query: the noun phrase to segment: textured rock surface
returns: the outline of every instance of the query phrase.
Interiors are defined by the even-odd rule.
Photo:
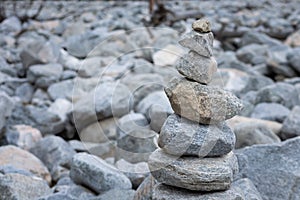
[[[61,168],[59,167],[70,168],[71,159],[75,153],[75,152],[68,143],[61,138],[62,137],[54,136],[48,136],[39,141],[35,146],[30,149],[30,153],[31,152],[41,160],[43,161],[43,162],[47,167],[51,173],[52,177],[56,175],[60,169]]]
[[[213,76],[213,75],[217,70],[217,63],[214,57],[207,58],[198,54],[194,51],[190,51],[189,53],[180,59],[177,65],[177,69],[180,73],[188,78],[203,84],[208,84],[211,80]]]
[[[169,99],[174,112],[180,115],[193,121],[201,123],[206,124],[216,123],[231,118],[237,114],[242,109],[242,105],[240,100],[236,97],[230,93],[219,88],[215,87],[207,86],[194,82],[187,81],[186,79],[174,78],[165,89],[165,91]]]
[[[290,110],[284,106],[280,104],[274,103],[261,103],[256,105],[251,115],[252,118],[256,118],[261,119],[274,121],[283,122],[290,112]]]
[[[236,152],[238,159],[240,171],[239,177],[249,178],[253,183],[262,196],[262,199],[274,200],[291,199],[299,199],[300,197],[299,169],[300,165],[299,155],[300,151],[300,137],[291,139],[284,142],[275,144],[257,145],[251,147],[247,147]]]
[[[200,19],[198,20],[194,22],[193,21],[192,28],[196,31],[197,31],[201,33],[206,33],[211,31],[211,27],[210,22],[206,19]]]
[[[175,114],[171,114],[168,118],[162,128],[160,134],[158,143],[161,148],[168,154],[181,156],[182,155],[203,157],[208,156],[220,156],[224,155],[228,153],[234,148],[235,142],[235,135],[228,126],[224,123],[213,125],[202,125],[181,117]]]
[[[74,182],[78,184],[82,184],[90,188],[96,192],[101,193],[108,190],[116,188],[121,189],[130,189],[132,186],[130,180],[123,174],[114,167],[108,164],[100,158],[86,153],[77,153],[73,158],[71,167],[70,176]]]
[[[45,179],[49,184],[51,181],[51,176],[48,170],[40,160],[32,154],[28,152],[17,147],[11,145],[7,145],[7,146],[0,147],[0,166],[11,166],[15,168],[15,169],[27,171],[39,177]]]
[[[280,137],[283,139],[287,139],[292,137],[299,136],[300,134],[300,106],[295,106],[289,115],[285,120],[283,123],[282,129],[281,130]]]
[[[229,153],[228,155],[221,157],[209,158],[205,158],[201,159],[194,157],[185,157],[179,158],[176,156],[172,156],[163,152],[160,148],[151,155],[148,162],[151,173],[158,182],[164,183],[168,185],[184,188],[191,190],[202,191],[213,191],[224,190],[229,189],[230,185],[233,180],[235,174],[237,173],[238,169],[237,159],[233,153]]]
[[[112,189],[94,198],[91,198],[91,200],[132,200],[135,194],[135,190],[130,189],[124,190],[126,189]]]
[[[49,187],[45,181],[41,179],[29,177],[24,175],[18,174],[13,174],[1,175],[0,173],[0,188],[1,194],[0,199],[7,200],[28,200],[37,199],[42,196],[52,193],[51,189]]]
[[[201,34],[194,31],[192,31],[184,36],[184,38],[179,41],[179,43],[180,45],[196,52],[200,55],[207,57],[212,57],[213,53],[212,49],[213,45],[213,40],[214,38],[212,33],[205,34]]]

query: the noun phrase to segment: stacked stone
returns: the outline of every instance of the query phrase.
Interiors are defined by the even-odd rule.
[[[149,159],[149,167],[154,178],[159,182],[169,186],[183,188],[188,190],[209,192],[220,191],[229,189],[234,177],[238,170],[238,165],[237,160],[232,151],[235,145],[235,135],[224,121],[234,116],[242,109],[242,105],[239,99],[230,93],[221,89],[221,88],[208,85],[211,81],[214,74],[217,70],[217,63],[212,54],[213,44],[213,35],[210,28],[210,24],[207,20],[201,19],[192,24],[193,31],[184,37],[179,43],[190,50],[184,57],[180,59],[177,69],[184,77],[172,79],[165,91],[169,99],[175,114],[170,115],[162,127],[158,143],[160,148],[153,152]]]

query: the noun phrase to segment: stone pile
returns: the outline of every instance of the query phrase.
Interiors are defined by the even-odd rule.
[[[235,135],[224,121],[234,116],[242,109],[242,105],[239,99],[230,93],[220,88],[209,85],[215,72],[217,71],[217,63],[212,54],[214,34],[211,31],[210,24],[207,20],[201,19],[194,22],[192,26],[193,30],[181,40],[178,42],[184,47],[188,48],[190,51],[178,61],[177,70],[185,77],[179,78],[175,78],[171,80],[165,90],[175,114],[170,115],[165,122],[161,130],[158,142],[160,148],[153,152],[149,159],[149,167],[154,178],[161,183],[160,186],[155,188],[153,193],[155,199],[161,199],[154,194],[161,194],[161,191],[155,191],[156,190],[169,190],[170,186],[176,191],[176,187],[186,189],[187,193],[196,191],[207,192],[214,192],[228,190],[238,170],[238,165],[236,156],[232,152],[236,140]]]

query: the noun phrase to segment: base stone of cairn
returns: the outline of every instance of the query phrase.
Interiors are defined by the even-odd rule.
[[[238,172],[238,164],[237,159],[232,151],[234,148],[236,139],[234,134],[224,121],[238,114],[243,107],[240,100],[232,94],[218,87],[208,85],[217,69],[217,64],[212,54],[213,40],[213,35],[211,31],[210,24],[207,20],[201,19],[192,24],[193,31],[185,36],[179,43],[190,50],[188,54],[184,56],[178,61],[177,70],[184,76],[181,78],[175,78],[171,80],[165,90],[173,109],[175,113],[169,116],[165,122],[161,130],[158,142],[160,148],[153,152],[149,158],[148,163],[152,176],[160,183],[154,187],[153,195],[154,199],[212,199],[237,199],[244,199],[231,185],[235,176]]]

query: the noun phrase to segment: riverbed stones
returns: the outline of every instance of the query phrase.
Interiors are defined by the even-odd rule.
[[[148,162],[149,168],[153,177],[160,183],[174,191],[179,192],[180,199],[201,199],[192,195],[196,192],[209,192],[213,195],[213,199],[223,199],[229,197],[233,199],[243,199],[239,192],[231,194],[230,186],[234,179],[238,171],[238,164],[237,159],[233,152],[236,139],[234,134],[224,121],[233,117],[239,113],[243,107],[241,101],[235,96],[229,92],[215,86],[210,85],[213,76],[217,70],[217,63],[212,54],[213,35],[210,31],[210,23],[206,20],[200,19],[192,25],[193,31],[185,36],[179,43],[191,50],[178,62],[177,69],[184,77],[179,77],[173,78],[165,89],[166,94],[174,111],[166,120],[161,129],[158,141],[159,148],[150,155]],[[154,199],[178,199],[170,192],[162,194],[163,198],[154,195]],[[209,195],[202,199],[211,199]],[[214,196],[215,191],[221,193]],[[185,190],[182,194],[179,190]],[[160,190],[156,190],[160,195]]]

